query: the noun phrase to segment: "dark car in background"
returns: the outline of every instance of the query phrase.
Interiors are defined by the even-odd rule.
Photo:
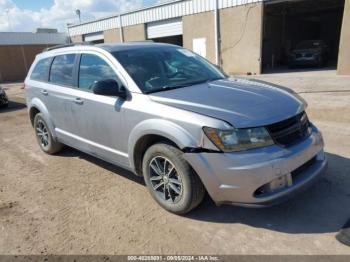
[[[329,49],[327,44],[321,40],[307,40],[301,42],[297,45],[295,49],[293,49],[289,55],[289,67],[292,68],[298,66],[314,66],[321,67],[326,65],[328,58]]]
[[[8,98],[6,94],[4,89],[0,86],[0,107],[4,107],[8,106]]]

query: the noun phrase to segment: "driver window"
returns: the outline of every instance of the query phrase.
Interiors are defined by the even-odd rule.
[[[79,76],[79,88],[84,90],[91,91],[92,85],[94,82],[102,80],[113,79],[117,81],[120,85],[120,82],[116,74],[112,68],[101,58],[95,55],[89,54],[82,54],[80,59]]]

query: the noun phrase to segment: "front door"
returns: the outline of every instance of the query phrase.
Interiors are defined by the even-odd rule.
[[[74,132],[85,146],[82,150],[111,162],[127,167],[129,167],[129,163],[128,154],[121,149],[123,142],[123,136],[119,135],[123,133],[123,99],[115,97],[96,95],[92,93],[92,84],[100,80],[113,79],[122,84],[116,73],[109,62],[102,57],[94,54],[81,54],[78,75],[78,88],[74,98],[75,102],[71,110],[74,117]]]

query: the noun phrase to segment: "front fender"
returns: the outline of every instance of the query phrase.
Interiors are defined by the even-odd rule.
[[[170,140],[176,144],[180,149],[187,147],[197,147],[199,143],[198,140],[194,137],[186,130],[180,126],[173,123],[167,120],[161,119],[150,119],[144,121],[140,123],[134,128],[130,134],[128,144],[128,153],[130,157],[130,161],[131,167],[135,168],[135,164],[133,158],[135,146],[139,140],[143,137],[147,135],[158,135],[166,138]]]
[[[43,102],[38,98],[33,98],[30,102],[28,106],[28,110],[30,113],[32,109],[35,108],[40,111],[41,114],[42,112],[43,117],[49,128],[54,139],[56,140],[55,126],[54,125],[50,117],[50,115],[47,108]]]

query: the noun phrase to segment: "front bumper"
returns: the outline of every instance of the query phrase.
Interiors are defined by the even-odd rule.
[[[243,152],[233,153],[186,153],[185,157],[200,177],[208,192],[212,199],[218,204],[232,204],[244,206],[260,207],[273,205],[285,200],[312,184],[315,180],[321,176],[327,165],[327,161],[323,149],[324,145],[321,133],[313,126],[312,134],[306,139],[298,144],[288,148],[283,148],[277,145]],[[257,192],[261,187],[287,175],[292,178],[292,182],[285,186],[274,191],[258,195]]]

